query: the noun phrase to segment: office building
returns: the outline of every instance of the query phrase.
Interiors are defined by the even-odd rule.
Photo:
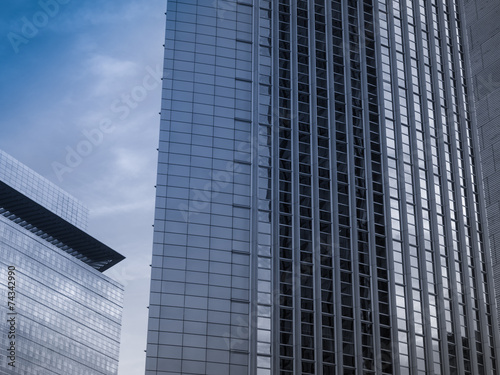
[[[165,66],[161,120],[146,374],[281,374],[495,374],[498,370],[498,331],[476,137],[476,122],[472,113],[461,0],[259,0],[219,1],[169,0],[167,12]]]
[[[0,359],[0,373],[8,375],[43,375],[47,374],[72,375],[117,375],[123,294],[123,286],[101,273],[121,261],[124,257],[86,233],[88,210],[80,202],[4,152],[0,150],[0,268],[2,305],[0,309],[2,348]]]
[[[498,48],[500,41],[500,31],[497,20],[500,13],[500,3],[490,0],[484,1],[469,1],[465,3],[467,33],[470,47],[470,66],[472,73],[473,91],[475,102],[475,110],[477,122],[479,145],[485,194],[486,211],[488,219],[489,239],[491,248],[496,292],[496,300],[500,302],[500,220],[500,174],[498,170],[500,165],[500,117],[498,111],[500,107],[500,54]]]

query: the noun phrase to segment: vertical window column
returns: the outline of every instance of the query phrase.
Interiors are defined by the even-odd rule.
[[[254,40],[259,43],[258,67],[258,96],[259,100],[258,127],[258,147],[255,148],[258,165],[258,221],[257,228],[258,232],[257,279],[257,375],[272,375],[271,358],[272,350],[271,346],[272,338],[272,305],[273,301],[272,286],[272,257],[271,246],[272,224],[271,204],[272,190],[272,127],[271,128],[273,113],[272,100],[271,75],[272,47],[271,30],[272,16],[271,1],[261,0],[258,10],[259,37]]]
[[[277,327],[277,340],[279,344],[277,348],[279,359],[278,366],[280,375],[292,375],[294,371],[294,351],[293,347],[294,339],[293,298],[294,279],[293,274],[292,225],[292,151],[291,110],[291,13],[290,0],[279,0],[278,7],[278,49],[279,53],[278,60],[278,131],[277,143],[278,151],[278,200],[279,220],[278,247],[279,254],[278,262],[279,302],[279,327]]]

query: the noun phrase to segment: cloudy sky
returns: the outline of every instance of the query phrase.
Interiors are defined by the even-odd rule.
[[[124,283],[126,288],[119,375],[133,375],[144,373],[148,300],[154,199],[154,191],[160,103],[160,82],[162,65],[166,0],[110,1],[72,0],[4,0],[0,9],[0,148],[52,181],[85,203],[90,209],[89,233],[126,256],[126,261],[105,273]]]

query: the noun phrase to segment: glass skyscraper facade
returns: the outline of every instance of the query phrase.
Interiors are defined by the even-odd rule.
[[[274,0],[221,1],[169,0],[167,12],[165,66],[161,121],[146,374],[496,374],[498,369],[498,331],[483,202],[468,79],[468,62],[460,0]]]
[[[0,375],[43,375],[47,374],[72,375],[117,375],[123,296],[123,286],[101,273],[121,260],[122,256],[86,233],[88,210],[78,201],[4,152],[0,150],[0,295],[2,299],[0,310],[0,333],[2,345],[0,360]]]
[[[485,195],[486,210],[488,218],[489,240],[492,256],[497,301],[500,301],[500,220],[500,174],[499,170],[500,162],[500,115],[498,111],[500,100],[500,52],[497,48],[500,42],[500,31],[496,20],[500,11],[500,3],[495,1],[488,1],[480,2],[470,1],[465,3],[467,32],[470,42],[470,62],[472,74],[476,116],[477,120],[478,135]],[[500,308],[498,314],[500,318]]]

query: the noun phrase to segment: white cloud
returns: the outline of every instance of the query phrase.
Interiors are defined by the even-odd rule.
[[[120,60],[115,58],[111,56],[99,55],[95,55],[88,60],[88,64],[91,71],[100,78],[108,79],[113,78],[124,78],[128,76],[132,76],[138,72],[138,68],[136,63],[132,61],[128,60]]]
[[[129,60],[123,60],[115,58],[111,56],[101,55],[97,54],[90,57],[85,64],[88,68],[85,75],[92,80],[91,90],[95,96],[118,96],[118,94],[123,87],[125,83],[130,82],[139,72],[139,68],[137,63]]]
[[[91,210],[89,221],[89,233],[127,257],[110,276],[118,274],[118,278],[131,279],[126,289],[120,366],[119,375],[133,375],[144,372],[149,276],[153,231],[155,184],[160,102],[160,83],[123,119],[110,109],[112,103],[142,84],[147,73],[146,68],[162,65],[165,0],[122,2],[84,0],[69,3],[37,37],[33,38],[22,53],[13,57],[2,82],[1,93],[6,100],[0,103],[0,147],[48,178],[85,203]],[[66,174],[61,184],[50,166],[53,161],[64,162],[68,147],[76,147],[84,138],[81,131],[95,129],[103,118],[110,118],[117,129],[104,138],[73,172]],[[1,60],[0,68],[6,68],[7,60]],[[43,45],[43,56],[37,55]]]

